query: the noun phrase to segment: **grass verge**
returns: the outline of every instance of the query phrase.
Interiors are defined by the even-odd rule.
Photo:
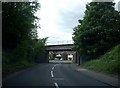
[[[120,44],[118,45],[111,50],[111,51],[106,53],[106,54],[102,56],[97,59],[86,62],[81,65],[81,67],[82,67],[92,70],[99,72],[106,73],[107,74],[114,75],[120,77]]]

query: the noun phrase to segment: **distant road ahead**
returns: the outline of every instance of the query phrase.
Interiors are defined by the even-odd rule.
[[[74,87],[83,88],[91,86],[91,88],[111,88],[113,87],[109,87],[111,86],[106,84],[91,78],[92,77],[87,76],[82,73],[79,72],[75,70],[73,66],[72,66],[70,61],[67,62],[63,61],[65,63],[62,63],[62,61],[51,61],[50,63],[46,64],[40,64],[31,68],[25,70],[17,73],[10,76],[4,80],[3,81],[3,88],[23,88],[24,85],[24,88],[43,88],[43,86],[47,86],[50,87],[50,86],[54,88],[61,88],[65,86],[72,86],[74,88]]]

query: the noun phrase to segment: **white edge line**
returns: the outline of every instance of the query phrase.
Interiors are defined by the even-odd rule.
[[[56,87],[57,88],[59,88],[58,84],[56,82],[54,83]]]
[[[53,72],[52,70],[51,73],[51,77],[54,77]]]

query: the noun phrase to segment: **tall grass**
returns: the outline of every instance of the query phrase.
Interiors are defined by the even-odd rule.
[[[120,76],[120,44],[115,47],[109,52],[108,52],[104,55],[94,60],[89,61],[82,64],[81,66],[89,69],[95,70],[101,72],[107,73],[111,74],[118,75]]]

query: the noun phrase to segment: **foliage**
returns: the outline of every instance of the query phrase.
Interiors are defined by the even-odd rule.
[[[44,55],[45,53],[45,45],[48,38],[47,36],[46,38],[40,39],[38,39],[35,45],[35,50],[34,48],[35,56],[37,56]]]
[[[34,53],[33,55],[34,50],[30,47],[34,47],[30,45],[26,42],[28,41],[24,41],[24,42],[18,45],[17,46],[12,52],[10,56],[10,58],[11,62],[9,63],[21,63],[23,61],[27,61],[30,62],[34,60],[32,60],[34,57]]]
[[[86,68],[91,69],[98,71],[104,72],[107,73],[116,74],[116,75],[120,74],[120,70],[119,72],[120,68],[120,44],[115,47],[109,52],[108,52],[104,55],[95,60],[92,60],[88,62],[82,63],[84,64],[80,65]]]
[[[2,59],[3,71],[3,75],[10,72],[15,72],[13,71],[17,70],[31,66],[35,63],[35,57],[45,53],[45,46],[47,39],[48,38],[38,39],[37,31],[37,27],[39,27],[39,20],[35,15],[35,13],[40,7],[39,3],[35,2],[2,2],[2,49],[3,55]]]
[[[3,50],[8,49],[12,50],[13,49],[19,44],[23,41],[26,40],[31,41],[31,39],[36,39],[37,37],[37,32],[36,28],[38,24],[36,24],[38,20],[38,18],[34,15],[35,13],[39,8],[39,4],[35,2],[18,2],[20,3],[16,2],[2,2],[2,27],[3,25],[2,30],[3,28],[2,32],[2,36]]]
[[[85,14],[83,20],[79,20],[79,26],[78,24],[75,28],[74,26],[74,34],[73,32],[74,38],[73,36],[74,44],[74,49],[78,51],[81,55],[85,56],[89,56],[91,58],[95,58],[101,55],[102,55],[111,49],[111,48],[120,43],[120,12],[116,11],[115,10],[113,6],[114,6],[114,3],[110,2],[92,2],[86,5],[86,9]]]
[[[45,53],[45,44],[44,42],[46,38],[44,39],[38,39],[37,41],[35,40],[30,44],[29,42],[29,45],[27,41],[25,41],[22,43],[18,45],[17,46],[12,52],[8,53],[4,52],[3,55],[2,61],[3,69],[2,68],[3,72],[3,76],[5,76],[13,72],[18,71],[22,69],[24,69],[28,67],[32,66],[36,64],[36,59],[35,61],[36,57],[46,54]],[[34,44],[34,48],[32,44],[32,43]]]

